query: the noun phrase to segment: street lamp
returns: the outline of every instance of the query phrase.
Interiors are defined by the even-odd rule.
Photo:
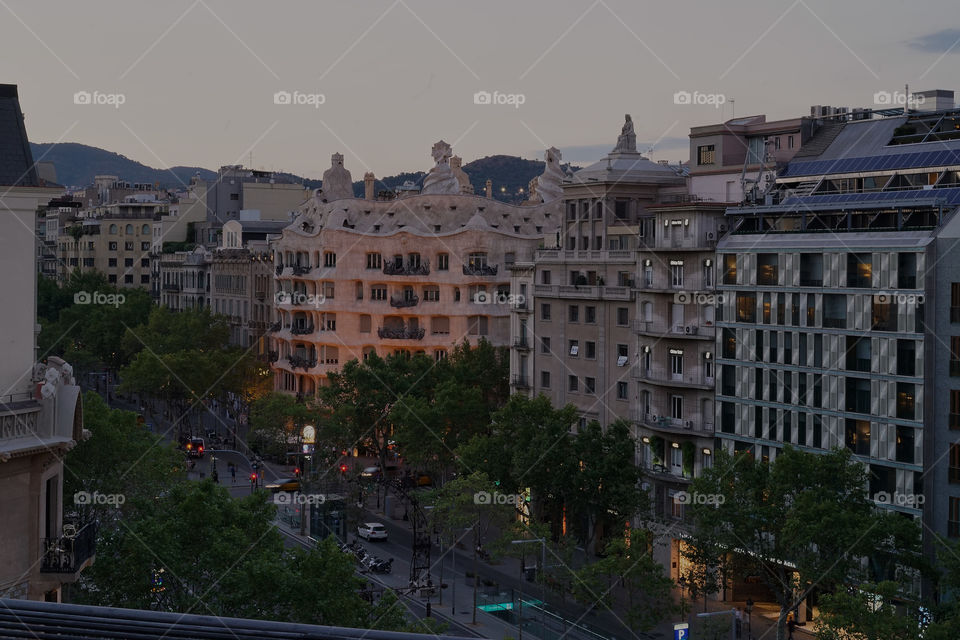
[[[751,613],[754,605],[754,601],[748,597],[745,604],[745,610],[747,614],[748,640],[752,640],[752,634]]]

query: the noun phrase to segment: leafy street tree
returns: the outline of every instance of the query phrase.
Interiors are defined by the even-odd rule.
[[[589,607],[602,606],[611,610],[623,611],[627,622],[635,632],[649,631],[676,612],[672,596],[673,581],[665,574],[662,566],[652,558],[652,535],[640,530],[632,530],[628,541],[623,538],[614,538],[604,550],[604,557],[597,562],[588,564],[577,571],[573,586],[574,598]],[[619,593],[614,586],[622,586],[624,602],[618,602]]]
[[[137,425],[135,413],[109,408],[100,396],[92,391],[83,396],[83,412],[85,429],[91,433],[91,438],[80,442],[64,459],[64,493],[66,502],[70,503],[77,492],[123,495],[126,500],[116,509],[112,505],[92,504],[82,508],[102,522],[114,518],[139,499],[151,499],[166,488],[183,480],[183,457],[159,437],[146,431],[142,425]]]
[[[574,490],[571,494],[568,506],[583,524],[581,536],[585,547],[591,549],[598,529],[608,536],[619,537],[635,516],[649,509],[648,493],[638,490],[640,471],[634,462],[636,446],[629,424],[619,419],[603,430],[598,421],[593,421],[575,435],[573,448],[579,458]]]
[[[899,640],[919,637],[920,623],[915,611],[908,616],[896,606],[900,596],[900,585],[892,580],[877,584],[867,583],[821,596],[819,600],[820,614],[816,635],[817,640]]]
[[[864,466],[852,460],[850,450],[840,449],[824,454],[805,453],[788,446],[770,463],[757,460],[747,451],[732,457],[720,451],[714,465],[693,481],[690,491],[696,497],[687,507],[693,526],[692,545],[705,554],[716,553],[729,558],[732,576],[759,576],[774,595],[781,608],[777,626],[777,639],[783,640],[787,614],[814,590],[830,593],[844,588],[850,579],[865,581],[874,578],[862,572],[863,559],[871,557],[875,550],[887,547],[891,538],[903,535],[898,516],[879,513],[867,495],[867,474]],[[901,563],[910,564],[919,541],[919,532],[914,530],[914,548],[901,548]]]
[[[516,517],[516,507],[496,499],[499,488],[484,473],[476,472],[469,475],[463,475],[447,483],[430,497],[433,507],[430,514],[431,526],[447,539],[451,545],[459,543],[470,530],[474,555],[474,624],[476,621],[476,610],[479,585],[478,568],[478,549],[490,541],[490,537],[508,530]]]
[[[434,361],[422,355],[411,357],[392,355],[383,360],[374,354],[362,363],[356,360],[346,363],[340,371],[329,374],[329,384],[319,389],[320,400],[331,413],[321,435],[323,439],[344,448],[367,447],[385,467],[387,462],[389,442],[394,428],[392,411],[401,398],[411,398],[421,394],[428,394],[434,387],[436,374]]]
[[[40,354],[64,356],[80,372],[102,366],[115,371],[125,364],[126,357],[119,345],[128,327],[138,326],[146,320],[153,305],[148,292],[143,289],[120,289],[107,283],[105,275],[94,272],[81,273],[76,270],[62,289],[44,277],[38,280],[38,318],[42,327],[38,342]],[[75,294],[81,294],[75,301]]]
[[[203,614],[292,621],[304,623],[367,628],[409,629],[402,613],[388,601],[373,607],[358,595],[363,582],[356,576],[354,559],[340,551],[331,538],[311,550],[285,550],[282,537],[272,524],[275,508],[260,493],[233,500],[225,489],[209,481],[176,485],[169,492],[151,499],[137,500],[134,508],[101,540],[96,563],[82,574],[80,600],[93,604]]]
[[[225,397],[228,392],[243,395],[249,384],[260,390],[265,386],[266,369],[249,351],[229,345],[229,330],[223,317],[211,315],[209,309],[191,310],[175,313],[163,307],[154,309],[146,324],[130,329],[123,338],[123,352],[133,354],[129,365],[123,368],[121,390],[159,397],[170,405],[185,424],[177,424],[181,432],[191,431],[190,416],[199,413],[210,399]]]
[[[252,403],[250,414],[250,431],[248,435],[249,444],[262,455],[281,456],[291,450],[298,449],[304,426],[310,424],[317,426],[319,415],[318,410],[288,394],[273,392]]]

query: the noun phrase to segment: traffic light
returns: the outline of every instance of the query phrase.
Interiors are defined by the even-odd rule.
[[[346,464],[341,464],[339,468],[342,475],[345,475],[347,471],[348,467]]]
[[[299,468],[295,468],[294,473],[295,473],[295,477],[298,478],[300,477],[300,470]]]
[[[257,479],[257,475],[256,473],[252,473],[250,476],[251,483],[256,483]]]

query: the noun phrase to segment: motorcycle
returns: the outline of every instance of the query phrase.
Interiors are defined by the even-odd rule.
[[[392,572],[392,566],[393,558],[385,561],[378,559],[371,565],[371,569],[374,573],[378,573],[389,574]]]

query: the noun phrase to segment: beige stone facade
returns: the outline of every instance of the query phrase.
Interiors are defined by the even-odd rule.
[[[325,202],[316,196],[304,204],[295,220],[272,245],[277,281],[276,307],[279,330],[272,334],[278,358],[274,365],[278,390],[312,394],[329,373],[351,359],[361,359],[374,352],[381,356],[396,352],[423,353],[439,359],[465,338],[473,343],[482,338],[503,347],[510,343],[510,264],[530,260],[545,237],[554,237],[560,219],[559,201],[523,208],[472,195],[437,194],[382,201],[347,199]]]
[[[57,277],[59,282],[65,282],[74,270],[88,271],[95,270],[105,274],[109,282],[120,287],[149,289],[151,280],[151,255],[153,244],[153,223],[166,208],[166,203],[152,201],[120,203],[105,206],[97,211],[84,214],[61,227],[57,243],[58,272]]]

